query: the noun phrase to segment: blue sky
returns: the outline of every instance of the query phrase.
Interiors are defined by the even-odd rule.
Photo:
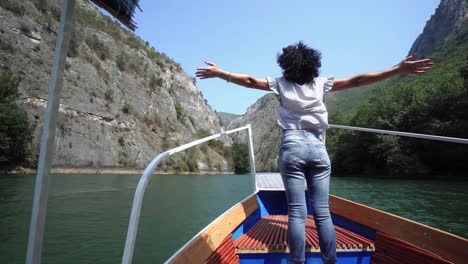
[[[140,0],[143,13],[137,11],[135,19],[138,24],[136,34],[160,51],[165,53],[179,63],[188,74],[193,76],[197,67],[203,66],[203,61],[208,60],[216,63],[223,69],[234,72],[250,74],[257,77],[277,77],[282,74],[276,63],[276,56],[282,47],[301,41],[322,52],[322,76],[334,75],[338,78],[346,77],[363,72],[384,69],[397,63],[406,56],[413,42],[422,31],[426,22],[434,12],[440,0],[393,0],[389,1],[363,0],[292,0],[288,1],[244,0],[231,1],[209,0],[190,1],[186,0],[157,1]],[[210,104],[216,111],[243,114],[249,106],[266,93],[237,86],[218,79],[197,80],[197,85]]]

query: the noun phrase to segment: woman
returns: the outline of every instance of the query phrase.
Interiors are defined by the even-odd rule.
[[[322,132],[328,128],[328,114],[323,101],[323,95],[327,92],[333,92],[378,82],[400,74],[425,73],[433,67],[431,59],[413,61],[415,54],[410,56],[394,67],[381,71],[360,74],[350,78],[339,79],[318,77],[321,64],[321,57],[320,52],[300,42],[284,48],[277,58],[277,62],[283,71],[283,76],[275,79],[270,78],[260,79],[248,75],[229,72],[220,69],[215,63],[205,62],[209,67],[197,68],[196,76],[201,79],[212,78],[216,77],[246,87],[268,91],[272,91],[280,97],[280,104],[277,110],[277,120],[283,131],[279,157],[280,170],[286,191],[288,206],[288,243],[294,263],[305,263],[305,225],[307,214],[304,187],[304,181],[307,181],[308,190],[310,198],[315,222],[317,227],[320,247],[324,263],[336,263],[336,237],[329,209],[329,188],[331,165],[322,137]]]

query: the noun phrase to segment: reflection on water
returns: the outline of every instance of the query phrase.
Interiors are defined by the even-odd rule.
[[[119,263],[121,259],[133,196],[139,177],[134,175],[52,175],[50,182],[50,190],[43,254],[43,263]],[[231,206],[252,193],[252,181],[249,175],[200,176],[178,175],[153,176],[148,186],[144,199],[134,257],[134,263],[161,263],[166,259],[202,228]],[[389,180],[333,178],[331,190],[334,194],[384,210],[466,237],[468,226],[468,195],[465,191],[468,186],[468,182]],[[34,176],[0,175],[0,263],[24,263],[25,257],[34,183]]]
[[[61,196],[79,194],[86,193],[103,192],[109,192],[118,191],[122,191],[122,189],[112,188],[106,188],[104,189],[98,189],[92,190],[94,189],[88,190],[78,190],[70,191],[59,193],[50,194],[50,196]]]

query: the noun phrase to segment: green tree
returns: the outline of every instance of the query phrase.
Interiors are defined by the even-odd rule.
[[[157,75],[152,75],[149,82],[149,88],[151,92],[155,92],[158,87],[162,87],[163,83],[163,79],[160,77],[155,76]]]
[[[232,148],[231,146],[234,170],[236,174],[241,174],[248,173],[250,170],[250,161],[248,148],[247,144],[243,143],[233,143]]]
[[[181,105],[177,100],[175,103],[175,105],[176,115],[178,120],[184,117],[184,111]]]
[[[467,86],[468,44],[468,22],[466,22],[459,32],[446,41],[445,45],[432,56],[437,66],[428,73],[420,76],[406,76],[376,92],[377,96],[371,99],[359,107],[353,112],[345,114],[330,114],[330,123],[347,124],[357,126],[427,134],[466,138],[468,129],[468,90]],[[396,176],[464,175],[468,167],[465,156],[468,156],[468,149],[467,145],[367,133],[330,130],[327,141],[333,162],[335,172],[342,175],[363,174],[375,174]]]
[[[195,172],[199,171],[198,157],[200,156],[200,153],[197,147],[194,147],[187,150],[186,159],[186,163],[189,171],[191,172]]]
[[[222,141],[218,140],[212,140],[208,142],[208,146],[218,153],[218,154],[223,155],[224,155],[225,150],[224,143]]]
[[[177,172],[184,172],[189,171],[189,167],[186,161],[181,159],[179,160],[177,160],[174,166],[174,168],[176,171]]]
[[[30,144],[32,137],[32,133],[28,118],[27,113],[16,105],[16,101],[19,96],[18,87],[20,80],[11,73],[2,73],[0,76],[0,156],[0,167],[7,170],[20,165],[26,165],[26,161],[30,154]]]
[[[200,138],[202,138],[210,136],[210,132],[206,129],[198,129],[197,132],[197,136]]]
[[[105,43],[101,41],[97,35],[92,35],[94,36],[89,37],[85,40],[87,44],[96,54],[101,60],[105,60],[110,58],[111,56],[111,52],[109,48]]]

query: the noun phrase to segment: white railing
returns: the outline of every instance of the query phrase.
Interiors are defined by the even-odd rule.
[[[374,133],[393,135],[408,137],[427,139],[432,140],[450,142],[455,143],[468,144],[468,139],[461,138],[447,137],[434,135],[422,134],[413,133],[387,130],[376,129],[357,127],[348,126],[340,125],[334,125],[330,124],[329,126],[330,128],[334,128],[350,130],[367,132]]]
[[[49,83],[48,102],[44,117],[44,124],[41,138],[39,158],[36,176],[32,210],[29,230],[27,251],[26,256],[26,264],[37,264],[41,263],[41,258],[48,196],[48,191],[50,171],[55,152],[55,140],[56,126],[60,101],[60,97],[63,85],[63,78],[67,52],[73,28],[73,17],[75,0],[64,0],[63,2],[55,49],[51,78]]]
[[[156,156],[150,163],[145,170],[141,178],[140,179],[136,189],[131,212],[123,256],[122,260],[122,264],[130,264],[132,260],[140,215],[144,193],[150,178],[154,170],[163,159],[174,154],[200,144],[225,135],[247,129],[248,131],[248,143],[250,159],[250,167],[254,182],[254,188],[256,188],[255,177],[255,162],[253,148],[252,130],[250,124],[239,128],[223,132],[209,136],[175,148],[164,152]]]

